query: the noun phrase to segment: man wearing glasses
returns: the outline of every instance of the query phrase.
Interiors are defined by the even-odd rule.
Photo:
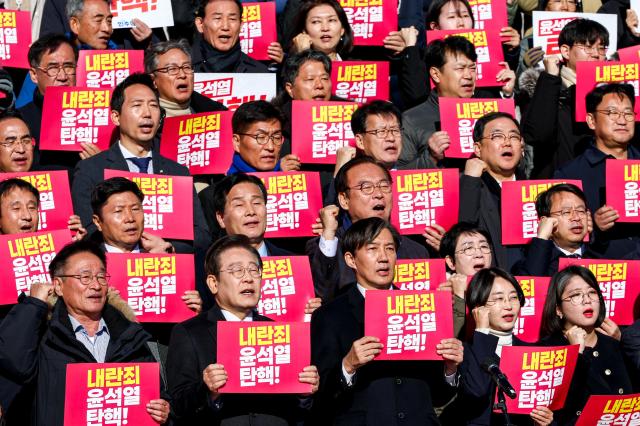
[[[49,266],[52,283],[32,285],[30,295],[13,308],[0,326],[0,375],[11,378],[21,385],[34,385],[35,395],[30,412],[33,425],[62,425],[64,417],[66,365],[72,363],[135,362],[156,362],[147,345],[150,337],[139,324],[127,320],[119,307],[110,304],[107,295],[109,276],[106,272],[106,261],[104,253],[92,243],[82,240],[67,245],[58,253]],[[157,424],[167,423],[170,410],[168,397],[149,401],[146,407],[148,413]],[[51,302],[54,306],[50,319],[47,319]]]
[[[523,259],[514,265],[512,272],[516,275],[537,276],[551,276],[558,271],[558,260],[563,257],[574,258],[600,258],[583,239],[590,232],[589,217],[590,213],[586,206],[586,198],[581,189],[572,184],[558,184],[539,194],[536,200],[536,209],[539,219],[539,224],[537,234],[532,240]]]
[[[38,141],[40,140],[43,102],[47,87],[52,86],[76,86],[76,65],[78,57],[78,50],[69,39],[62,35],[45,35],[31,45],[28,52],[28,58],[30,65],[29,75],[32,82],[37,86],[33,93],[33,101],[18,109],[36,141],[33,153],[33,163],[45,166],[65,166],[72,169],[79,157],[54,151],[40,152]],[[94,144],[81,144],[80,159],[88,158],[100,151]]]
[[[507,247],[502,244],[501,211],[501,190],[502,182],[516,180],[516,171],[524,151],[524,144],[519,129],[519,123],[510,114],[499,112],[493,112],[481,117],[476,121],[473,132],[474,148],[474,157],[467,160],[464,171],[460,178],[460,200],[459,221],[468,222],[487,232],[490,236],[493,243],[495,256],[494,263],[499,267],[506,270],[510,270],[514,263],[521,258],[521,249],[515,246]]]
[[[228,109],[222,104],[212,100],[194,91],[194,69],[192,65],[190,48],[186,40],[154,43],[145,53],[145,72],[151,75],[158,90],[160,105],[164,111],[166,117],[173,117],[204,112],[223,111]]]
[[[587,124],[594,134],[594,139],[584,153],[554,172],[554,178],[569,179],[581,179],[587,202],[587,206],[593,215],[594,225],[594,241],[598,245],[593,247],[606,258],[618,259],[623,258],[636,250],[640,239],[638,224],[616,223],[619,217],[618,212],[605,203],[606,177],[606,159],[640,159],[640,150],[631,145],[635,130],[635,89],[629,84],[605,84],[594,89],[586,96]]]
[[[298,399],[294,395],[258,394],[222,394],[229,373],[222,364],[217,362],[217,326],[219,321],[271,321],[256,312],[261,290],[262,261],[259,254],[245,235],[231,235],[217,240],[208,250],[205,261],[206,283],[215,300],[214,306],[191,319],[175,325],[172,332],[167,361],[168,383],[177,425],[187,425],[192,426],[221,424],[238,425],[280,425],[295,424],[305,414]],[[318,389],[319,375],[315,366],[307,366],[299,373],[298,381],[313,385],[312,393]]]
[[[392,207],[392,178],[386,167],[369,156],[361,156],[349,161],[338,171],[334,182],[339,206],[329,205],[320,210],[320,221],[322,225],[321,235],[308,241],[306,251],[310,258],[316,296],[322,298],[324,302],[331,300],[344,291],[356,280],[353,270],[346,265],[339,244],[348,228],[354,223],[366,218],[377,217],[389,221]],[[401,236],[397,254],[399,259],[424,259],[429,257],[426,248],[405,236]]]

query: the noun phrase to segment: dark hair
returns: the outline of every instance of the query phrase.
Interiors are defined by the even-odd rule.
[[[256,257],[256,258],[261,269],[263,263],[258,251],[252,246],[248,237],[241,234],[235,235],[228,235],[220,238],[210,246],[206,253],[205,260],[205,270],[206,276],[212,275],[219,278],[222,254],[226,251],[235,248],[241,248],[246,250]]]
[[[558,38],[558,46],[566,45],[571,47],[575,44],[587,44],[591,45],[596,43],[599,39],[604,46],[609,46],[609,34],[607,30],[603,25],[596,21],[580,18],[568,22],[561,31]]]
[[[43,56],[48,53],[57,51],[61,45],[66,44],[72,48],[74,54],[75,62],[77,62],[79,53],[77,48],[64,34],[48,34],[41,37],[30,46],[28,53],[28,60],[31,67],[34,68],[38,67]]]
[[[456,246],[459,239],[462,235],[478,234],[484,237],[492,247],[492,243],[490,235],[484,230],[471,223],[462,221],[455,224],[443,235],[440,245],[439,253],[441,258],[448,256],[454,259]]]
[[[250,126],[254,123],[262,121],[278,120],[282,127],[284,120],[284,116],[280,109],[269,102],[262,100],[257,100],[255,101],[245,102],[238,107],[233,114],[232,119],[232,130],[234,134],[242,133]]]
[[[592,272],[587,268],[580,266],[572,265],[555,273],[551,279],[542,314],[541,331],[540,338],[563,331],[564,321],[557,314],[556,308],[562,305],[562,295],[569,281],[576,276],[583,279],[589,286],[597,291],[599,300],[600,309],[594,327],[600,327],[606,316],[606,306],[598,283]]]
[[[106,269],[107,264],[106,255],[96,243],[86,239],[82,239],[65,245],[55,256],[49,266],[49,273],[52,279],[56,276],[63,274],[67,264],[68,259],[72,256],[81,253],[88,252],[98,257]]]
[[[299,73],[300,68],[308,61],[314,61],[322,63],[327,73],[331,75],[332,64],[330,58],[325,54],[321,52],[308,49],[301,52],[288,56],[284,64],[282,71],[282,82],[283,86],[287,83],[293,84]]]
[[[335,177],[334,184],[336,194],[344,193],[349,190],[347,175],[348,171],[357,166],[364,164],[372,164],[381,168],[384,172],[389,182],[392,182],[392,178],[390,173],[384,165],[373,158],[369,156],[363,155],[350,160],[341,167]]]
[[[546,11],[546,8],[549,2],[549,0],[539,0],[537,9],[535,10],[542,11]],[[576,11],[574,12],[579,12],[579,13],[583,12],[583,5],[581,0],[577,0],[575,4],[576,6]]]
[[[15,189],[19,189],[27,191],[33,194],[36,199],[36,202],[38,206],[40,205],[39,190],[30,183],[20,178],[12,178],[0,182],[0,200],[7,194]]]
[[[91,205],[93,213],[99,217],[101,217],[101,208],[107,203],[109,198],[113,195],[126,192],[131,192],[139,199],[141,203],[144,201],[144,195],[136,183],[123,177],[113,177],[100,182],[94,186],[91,195]]]
[[[635,93],[632,85],[625,83],[608,83],[599,85],[586,95],[586,109],[587,113],[594,114],[605,96],[608,94],[617,94],[621,101],[625,95],[628,98],[633,109],[635,106]]]
[[[206,6],[210,3],[217,1],[218,0],[200,0],[198,7],[195,12],[195,17],[197,17],[204,18]],[[240,0],[230,0],[232,1],[236,4],[239,10],[240,16],[241,17],[243,13],[243,8],[242,4]]]
[[[390,102],[381,100],[375,100],[365,104],[356,109],[351,118],[351,126],[353,134],[364,134],[366,130],[366,123],[367,119],[370,115],[387,116],[394,116],[397,120],[400,127],[402,126],[402,115],[399,109],[395,105]]]
[[[351,51],[353,47],[353,33],[347,16],[341,5],[335,0],[306,0],[300,7],[294,21],[292,34],[296,35],[304,31],[306,27],[306,21],[308,13],[314,8],[321,5],[328,5],[334,9],[339,19],[344,30],[344,33],[336,47],[336,52],[341,55],[345,55]]]
[[[215,185],[213,196],[213,203],[214,213],[224,214],[225,207],[228,195],[235,186],[242,183],[248,183],[256,185],[260,190],[266,204],[267,196],[267,191],[261,179],[255,176],[240,172],[234,174],[228,175]]]
[[[361,247],[374,241],[381,232],[386,229],[390,232],[393,238],[396,251],[399,247],[400,243],[400,236],[393,226],[387,221],[378,217],[370,217],[372,218],[361,219],[350,226],[341,241],[342,252],[354,254]]]
[[[460,55],[463,55],[474,62],[477,62],[477,56],[474,45],[468,40],[461,36],[451,36],[444,39],[435,40],[428,44],[425,53],[425,61],[427,65],[427,73],[431,67],[434,67],[441,70],[445,64],[447,59],[446,56],[449,55],[456,57]]]
[[[473,133],[473,139],[476,143],[482,140],[486,126],[491,122],[497,119],[506,118],[512,121],[519,130],[520,126],[518,122],[511,114],[503,112],[491,112],[479,118],[476,122],[474,126]]]
[[[537,195],[535,205],[536,211],[539,217],[545,216],[549,216],[551,211],[553,195],[565,192],[571,193],[579,197],[587,206],[587,201],[584,193],[580,188],[573,184],[566,183],[555,185]]]
[[[472,29],[475,25],[475,21],[471,6],[470,5],[467,0],[433,0],[430,5],[428,9],[425,17],[425,21],[428,29],[431,22],[438,22],[441,11],[444,6],[449,3],[461,3],[465,6],[468,11],[472,21]]]
[[[482,269],[475,274],[469,284],[466,300],[468,308],[471,310],[477,307],[486,305],[494,283],[496,278],[502,278],[512,284],[517,294],[521,307],[525,306],[525,296],[517,280],[509,273],[497,267]]]
[[[135,73],[130,75],[124,80],[116,86],[112,94],[111,102],[110,106],[112,111],[116,111],[121,113],[125,98],[125,90],[129,87],[138,84],[148,87],[154,94],[157,101],[159,98],[159,93],[150,75],[145,73]]]

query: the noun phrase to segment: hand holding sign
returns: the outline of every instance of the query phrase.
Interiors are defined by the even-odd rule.
[[[502,91],[505,95],[509,97],[513,95],[516,80],[516,76],[514,71],[510,69],[507,62],[500,62],[499,64],[505,68],[497,72],[496,80],[505,84],[502,85]]]
[[[444,152],[448,149],[451,144],[451,139],[446,131],[438,131],[433,133],[430,137],[427,142],[430,154],[437,162],[443,159],[445,155]]]
[[[311,392],[303,394],[303,396],[309,396],[313,394],[318,391],[320,377],[316,366],[312,365],[305,367],[301,373],[299,373],[299,383],[306,383],[312,385]]]
[[[504,45],[508,46],[509,49],[514,49],[520,45],[520,35],[517,30],[511,27],[502,27],[499,34],[501,38]]]
[[[351,349],[343,359],[342,364],[348,374],[354,374],[358,369],[371,361],[382,352],[383,345],[377,337],[369,336],[365,336],[353,342]]]
[[[152,31],[150,27],[141,20],[136,18],[131,21],[134,26],[130,30],[131,33],[138,42],[142,42],[152,36]]]
[[[442,356],[445,363],[445,374],[448,375],[454,374],[457,370],[463,359],[463,346],[461,341],[455,338],[449,338],[447,339],[442,339],[439,344],[436,345],[436,353]]]
[[[547,407],[543,406],[538,406],[540,407],[535,408],[531,411],[530,416],[532,419],[535,426],[545,426],[550,425],[553,421],[553,411]]]
[[[606,231],[613,227],[615,223],[620,217],[617,211],[610,206],[605,205],[597,209],[595,213],[595,218],[594,218],[596,226],[602,231]]]
[[[146,410],[154,421],[159,424],[165,424],[168,419],[170,411],[170,404],[163,399],[155,399],[150,401],[146,406]]]
[[[203,374],[203,380],[209,391],[212,399],[216,400],[219,396],[219,389],[225,385],[227,381],[228,375],[223,365],[219,364],[210,364],[204,369]]]

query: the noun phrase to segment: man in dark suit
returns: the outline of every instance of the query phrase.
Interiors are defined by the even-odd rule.
[[[217,363],[217,322],[222,321],[271,321],[255,312],[260,297],[262,260],[248,238],[242,235],[225,236],[215,242],[208,251],[205,262],[207,275],[206,282],[217,303],[211,309],[175,326],[172,333],[168,356],[168,383],[175,415],[178,425],[247,425],[286,426],[302,417],[304,404],[293,395],[221,394],[220,389],[226,384],[228,373],[223,365]],[[308,366],[299,374],[299,382],[313,385],[313,392],[317,391],[319,376],[315,366]]]
[[[563,257],[574,258],[600,258],[589,246],[583,242],[589,231],[589,211],[586,206],[586,198],[581,189],[572,184],[558,184],[539,194],[536,200],[536,209],[539,219],[537,234],[532,240],[527,249],[526,256],[515,264],[512,271],[515,275],[536,276],[551,276],[557,272],[559,259]]]
[[[72,188],[72,197],[75,210],[90,233],[96,229],[92,221],[90,197],[93,187],[104,179],[104,169],[122,170],[132,172],[180,176],[189,176],[187,168],[160,155],[157,151],[152,149],[153,141],[160,123],[160,111],[158,93],[150,76],[146,74],[132,74],[117,86],[113,93],[111,103],[111,118],[119,131],[119,138],[109,149],[78,163],[75,170]],[[205,250],[211,242],[200,204],[194,189],[193,196],[195,249]],[[174,245],[179,252],[192,251],[191,243],[177,242]]]
[[[341,424],[353,426],[436,425],[440,424],[433,407],[447,401],[455,394],[458,381],[457,369],[463,358],[463,347],[459,340],[453,338],[441,340],[436,349],[445,362],[423,361],[382,361],[372,362],[381,352],[383,345],[376,336],[364,336],[365,299],[369,291],[387,290],[392,288],[399,237],[394,228],[385,220],[378,217],[371,217],[357,222],[350,227],[341,242],[345,262],[355,271],[355,282],[346,293],[314,313],[311,324],[312,340],[312,360],[319,369],[321,386],[315,401],[313,419],[318,425]]]
[[[640,159],[640,150],[630,144],[634,137],[636,116],[634,112],[635,100],[634,88],[628,84],[611,83],[599,86],[590,92],[586,98],[587,124],[594,133],[594,140],[584,153],[555,171],[554,178],[567,179],[581,179],[587,202],[587,206],[593,215],[594,225],[594,240],[598,245],[600,254],[606,258],[623,258],[635,249],[639,242],[640,228],[637,224],[617,223],[619,216],[617,211],[605,203],[606,178],[606,161],[610,159],[631,160]]]
[[[323,227],[321,235],[308,241],[306,251],[310,258],[316,295],[326,301],[332,299],[354,281],[355,277],[352,269],[347,267],[339,247],[339,242],[351,224],[368,217],[379,217],[385,220],[390,220],[392,204],[392,179],[388,170],[380,163],[370,157],[362,156],[349,161],[339,171],[334,180],[339,206],[329,205],[320,210],[320,219]],[[402,259],[424,259],[429,257],[426,247],[402,235],[398,249],[398,257]],[[342,226],[339,225],[337,217],[342,209]]]
[[[491,237],[495,255],[494,262],[496,266],[509,271],[514,263],[520,259],[521,251],[519,247],[506,247],[502,243],[501,206],[501,190],[502,182],[516,180],[516,171],[524,151],[524,144],[519,128],[519,123],[510,114],[495,112],[486,115],[477,120],[473,131],[474,149],[474,156],[466,161],[464,172],[460,177],[460,198],[459,221],[468,222],[488,232]]]

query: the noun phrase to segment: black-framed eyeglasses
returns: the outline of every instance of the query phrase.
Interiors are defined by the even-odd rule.
[[[174,76],[178,75],[181,70],[186,74],[189,75],[194,73],[194,69],[192,64],[184,64],[181,66],[171,65],[153,70],[152,72],[156,72],[165,73],[170,76]]]
[[[402,134],[403,128],[399,127],[392,127],[394,128],[389,128],[370,130],[365,130],[364,133],[373,135],[379,139],[385,139],[391,134],[395,138],[399,138]]]
[[[282,133],[267,134],[265,133],[250,134],[246,133],[236,133],[239,135],[248,136],[254,139],[260,145],[264,145],[268,143],[268,141],[273,141],[274,145],[279,146],[283,144],[285,138]]]
[[[617,121],[622,115],[626,122],[631,122],[635,120],[636,114],[634,111],[628,111],[608,110],[596,110],[596,112],[599,112],[607,116],[613,121]]]
[[[462,253],[467,256],[473,256],[479,250],[482,254],[487,254],[491,253],[491,247],[486,244],[482,244],[484,245],[477,246],[473,246],[473,245],[465,247],[464,248],[457,251],[454,253]]]
[[[590,289],[586,293],[582,292],[578,292],[571,295],[567,297],[560,299],[565,302],[567,301],[576,306],[583,304],[586,296],[588,301],[594,302],[599,300],[599,296],[597,291],[594,289]]]
[[[4,140],[0,142],[0,147],[1,145],[3,148],[14,151],[20,144],[24,148],[29,148],[33,146],[33,138],[30,136],[26,136],[20,139],[14,138],[9,138]]]
[[[94,279],[102,286],[107,286],[111,277],[108,273],[100,273],[96,274],[88,273],[83,273],[81,274],[55,275],[55,277],[63,278],[70,277],[77,279],[84,285],[87,286],[91,284]]]
[[[369,195],[373,194],[375,189],[379,189],[383,193],[391,193],[392,189],[391,183],[387,180],[381,180],[376,184],[369,182],[364,182],[360,184],[355,186],[349,187],[349,189],[356,189],[360,191],[365,195]]]
[[[260,278],[262,274],[262,269],[257,266],[250,266],[248,267],[238,266],[236,267],[230,268],[223,271],[231,274],[235,279],[241,279],[246,275],[247,271],[251,277],[256,278]]]
[[[56,65],[48,66],[47,68],[43,68],[38,66],[36,68],[48,75],[50,77],[57,77],[62,69],[67,76],[76,75],[76,65],[72,64],[64,64],[62,65]]]

